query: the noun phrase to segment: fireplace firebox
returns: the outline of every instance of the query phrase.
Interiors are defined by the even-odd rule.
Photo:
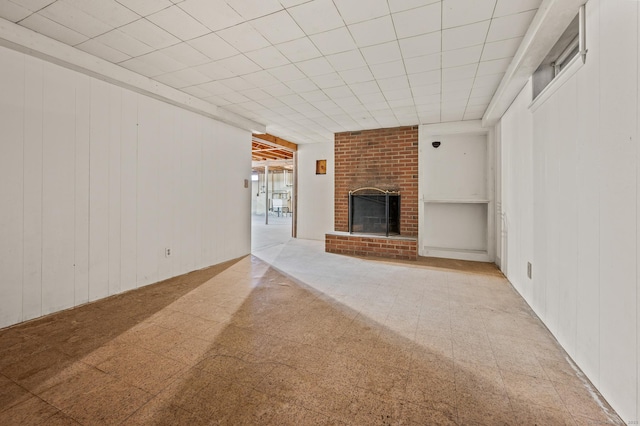
[[[400,235],[400,192],[387,191],[379,188],[366,187],[354,190],[349,192],[349,219],[348,228],[350,234],[359,233],[381,235]]]

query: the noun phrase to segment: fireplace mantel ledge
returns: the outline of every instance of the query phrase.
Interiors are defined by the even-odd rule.
[[[352,233],[340,231],[331,231],[326,233],[327,235],[331,235],[347,237],[367,238],[376,239],[381,239],[403,241],[417,241],[417,237],[411,237],[399,235],[392,235],[388,237],[384,235],[373,234],[359,233]]]

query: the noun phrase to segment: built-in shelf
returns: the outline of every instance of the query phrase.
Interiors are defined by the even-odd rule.
[[[482,199],[425,199],[424,202],[427,203],[438,203],[459,204],[488,204],[490,200]]]

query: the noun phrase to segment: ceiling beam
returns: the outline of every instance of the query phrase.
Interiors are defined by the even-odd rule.
[[[497,123],[506,111],[551,49],[579,11],[580,6],[585,3],[585,0],[544,0],[534,18],[489,105],[482,119],[483,126],[491,126]]]
[[[279,137],[268,134],[253,134],[253,137],[259,139],[263,141],[267,141],[280,146],[287,148],[292,151],[297,151],[297,144],[288,141]]]
[[[262,132],[267,131],[265,125],[253,121],[181,91],[75,48],[4,19],[0,17],[0,45],[56,64],[64,67],[108,82],[133,91],[168,103],[187,110],[221,121],[236,127],[254,132]]]

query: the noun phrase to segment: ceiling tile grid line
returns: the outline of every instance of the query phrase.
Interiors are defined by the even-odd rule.
[[[542,0],[347,0],[0,0],[1,17],[218,106],[266,125],[269,131],[300,143],[325,141],[335,132],[480,118],[486,108]]]

